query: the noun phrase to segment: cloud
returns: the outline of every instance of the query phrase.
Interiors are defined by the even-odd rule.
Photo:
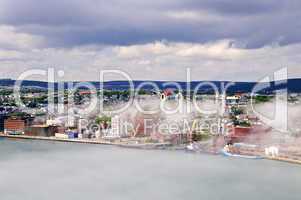
[[[97,79],[99,70],[113,67],[130,72],[135,79],[181,80],[185,78],[185,68],[190,67],[193,71],[194,80],[226,79],[231,80],[258,80],[262,75],[284,66],[288,67],[292,77],[300,77],[301,72],[299,67],[301,60],[297,53],[300,49],[301,37],[300,21],[296,20],[301,17],[300,9],[301,5],[300,1],[280,1],[276,3],[271,0],[236,1],[216,0],[188,0],[184,2],[179,0],[151,1],[130,0],[126,1],[120,0],[105,1],[101,0],[67,0],[63,1],[55,0],[38,1],[34,0],[1,0],[0,5],[0,64],[3,77],[16,77],[26,69],[52,67],[68,71],[65,79]],[[85,76],[81,75],[84,68]]]
[[[163,56],[167,55],[185,57],[197,57],[201,58],[222,59],[228,59],[237,58],[242,55],[244,51],[235,47],[231,47],[233,41],[229,40],[223,40],[212,43],[199,44],[193,43],[170,43],[162,41],[163,42],[157,42],[141,45],[135,45],[118,47],[114,48],[114,50],[120,58],[136,58],[148,55],[151,56]]]
[[[40,47],[43,43],[43,41],[42,37],[34,36],[30,34],[25,33],[21,33],[17,32],[15,28],[12,26],[0,26],[0,48],[3,49],[23,49],[36,48]],[[11,52],[7,52],[10,54],[11,54]]]
[[[200,22],[205,22],[209,23],[210,22],[223,21],[223,19],[221,16],[215,15],[211,13],[202,10],[196,11],[187,11],[183,10],[185,11],[168,11],[166,14],[166,16],[172,19],[181,20],[193,21]]]
[[[100,0],[90,0],[86,1],[72,0],[59,1],[55,0],[46,0],[42,2],[34,0],[19,1],[15,0],[3,0],[0,4],[0,23],[13,26],[20,32],[46,37],[50,46],[71,47],[82,45],[102,44],[111,45],[129,45],[147,43],[163,40],[175,42],[210,42],[230,38],[246,43],[245,48],[258,48],[275,42],[284,45],[300,42],[300,24],[296,19],[301,15],[299,11],[301,5],[300,1],[280,1],[276,3],[271,0],[260,1],[260,0],[242,2],[238,0],[232,1],[218,0],[191,0],[185,1],[175,0],[143,2],[136,0],[123,1],[119,0],[108,1]]]
[[[28,50],[0,51],[0,66],[2,66],[2,75],[4,79],[8,73],[12,77],[17,78],[23,71],[35,68],[47,69],[49,67],[53,67],[57,70],[65,70],[64,80],[99,80],[99,74],[101,70],[108,69],[120,69],[127,72],[133,79],[146,80],[186,80],[186,68],[191,68],[192,80],[224,80],[255,81],[267,75],[273,75],[273,72],[283,67],[288,67],[289,75],[290,78],[301,77],[301,73],[300,68],[301,58],[298,52],[301,52],[301,43],[285,46],[273,45],[255,49],[247,49],[241,48],[232,40],[223,40],[219,41],[206,43],[181,43],[164,41],[160,41],[144,44],[125,46],[99,46],[95,45],[91,46],[84,46],[73,48],[45,48]],[[117,77],[116,79],[124,79],[124,77]],[[10,71],[13,67],[14,71]]]

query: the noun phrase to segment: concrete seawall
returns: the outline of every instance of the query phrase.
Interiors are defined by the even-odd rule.
[[[301,165],[301,160],[294,159],[286,157],[277,157],[265,156],[264,158],[266,159],[278,161],[291,163],[296,164],[297,164]]]

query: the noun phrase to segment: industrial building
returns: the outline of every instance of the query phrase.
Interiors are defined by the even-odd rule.
[[[6,118],[7,120],[7,115],[3,114],[0,114],[0,132],[3,132],[4,130],[4,122]]]
[[[25,128],[25,120],[16,118],[9,118],[4,120],[4,134],[11,135],[20,135],[24,134]]]
[[[25,135],[32,136],[39,136],[48,137],[55,136],[55,133],[58,132],[58,128],[57,126],[43,125],[33,125],[25,128]]]

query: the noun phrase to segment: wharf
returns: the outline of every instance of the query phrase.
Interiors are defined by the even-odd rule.
[[[0,138],[18,139],[37,140],[51,141],[60,142],[80,143],[89,144],[108,145],[113,145],[121,147],[129,148],[146,149],[163,149],[171,145],[168,143],[154,143],[136,144],[132,144],[127,141],[116,140],[114,141],[110,141],[98,139],[79,139],[77,138],[73,139],[69,139],[53,137],[32,136],[22,135],[8,135],[1,133],[0,134]]]
[[[94,144],[111,145],[116,145],[121,143],[119,142],[113,142],[102,140],[84,139],[68,139],[52,137],[31,136],[23,135],[11,135],[1,134],[0,132],[0,137],[4,138],[17,139],[21,139],[38,140],[44,140],[49,141],[64,142],[77,143]]]

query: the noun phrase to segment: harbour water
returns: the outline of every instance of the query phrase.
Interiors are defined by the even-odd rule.
[[[66,143],[42,141],[20,140],[2,139],[0,143],[0,200],[26,200],[39,199],[52,200],[61,199],[68,200],[97,199],[148,200],[159,199],[170,200],[196,199],[217,200],[221,199],[242,200],[268,199],[279,200],[287,199],[292,200],[301,198],[301,169],[299,165],[267,160],[252,160],[209,155],[187,153],[180,151],[146,150],[129,149],[111,146]]]

